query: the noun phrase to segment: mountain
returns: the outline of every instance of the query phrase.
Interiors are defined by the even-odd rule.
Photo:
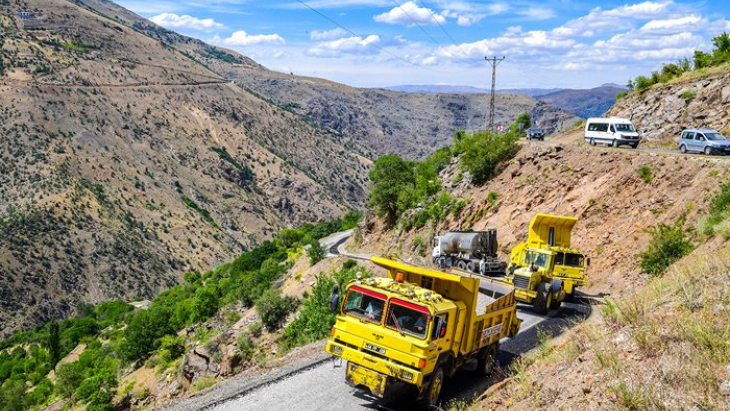
[[[583,118],[596,117],[600,117],[613,106],[616,97],[619,92],[627,90],[627,88],[613,84],[604,84],[602,86],[590,89],[571,89],[563,90],[539,96],[539,100],[552,104],[578,116]]]
[[[412,93],[422,93],[427,94],[431,93],[462,94],[486,94],[490,93],[490,89],[469,86],[447,85],[401,85],[397,86],[384,87],[386,90],[397,91]],[[535,97],[559,91],[564,89],[558,88],[543,89],[541,88],[524,88],[522,89],[499,89],[495,92],[502,94],[522,94]]]
[[[351,209],[364,208],[371,160],[389,152],[419,159],[451,140],[454,130],[483,128],[487,102],[462,95],[420,96],[389,91],[358,89],[323,80],[290,76],[270,71],[248,58],[166,30],[106,0],[30,0],[0,2],[0,297],[0,336],[76,312],[84,303],[148,297],[178,282],[184,272],[209,269],[270,237],[281,228],[331,218]],[[500,96],[499,121],[507,122],[523,111],[549,116],[556,130],[574,123],[574,116],[525,96]],[[20,18],[17,12],[33,10],[33,17]]]

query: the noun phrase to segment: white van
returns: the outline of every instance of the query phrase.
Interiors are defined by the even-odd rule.
[[[607,144],[616,147],[623,145],[628,145],[633,148],[637,148],[641,139],[638,133],[630,120],[616,117],[608,118],[589,118],[586,123],[585,130],[585,141],[594,146],[599,143]]]

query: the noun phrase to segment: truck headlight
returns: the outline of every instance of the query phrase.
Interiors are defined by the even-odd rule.
[[[341,346],[336,345],[332,345],[331,352],[332,350],[332,354],[340,356],[342,354],[343,350]]]
[[[412,380],[414,376],[413,373],[409,372],[410,371],[401,370],[400,375],[401,378],[405,380]]]

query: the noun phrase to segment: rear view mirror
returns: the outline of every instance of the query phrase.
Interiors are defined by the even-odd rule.
[[[591,264],[591,260],[592,259],[588,258],[587,257],[586,266],[590,266]]]
[[[447,323],[444,321],[443,321],[439,323],[438,328],[437,334],[439,339],[444,337],[446,335],[447,327]]]

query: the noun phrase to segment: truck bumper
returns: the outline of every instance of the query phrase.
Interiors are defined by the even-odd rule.
[[[391,362],[386,359],[372,355],[337,342],[329,340],[326,346],[326,351],[331,354],[356,365],[360,367],[352,371],[352,377],[349,365],[346,379],[348,384],[359,383],[354,385],[362,385],[367,387],[375,395],[382,396],[382,393],[375,392],[380,390],[381,379],[374,374],[380,374],[383,378],[383,391],[392,377],[405,383],[416,385],[419,389],[423,383],[424,379],[423,372]]]
[[[347,365],[346,377],[345,377],[347,384],[353,387],[363,386],[369,389],[372,394],[380,398],[384,397],[389,377],[385,375],[361,366],[349,361]]]
[[[519,301],[527,303],[532,303],[533,299],[536,297],[537,293],[534,291],[519,288],[515,288],[515,298]]]

